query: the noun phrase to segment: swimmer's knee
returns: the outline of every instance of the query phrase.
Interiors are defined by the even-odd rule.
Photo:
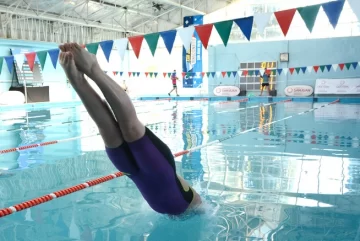
[[[142,138],[145,134],[145,127],[138,119],[133,122],[129,123],[128,123],[122,126],[120,126],[123,137],[126,142],[133,142],[138,140]]]

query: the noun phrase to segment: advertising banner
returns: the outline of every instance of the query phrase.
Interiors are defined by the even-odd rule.
[[[340,94],[344,95],[349,94],[360,94],[360,78],[351,78],[347,79],[317,79],[316,81],[315,90],[315,94]]]

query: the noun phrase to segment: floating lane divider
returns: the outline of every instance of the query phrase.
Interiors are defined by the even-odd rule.
[[[41,204],[70,194],[79,191],[111,180],[126,175],[120,171],[116,173],[112,174],[90,181],[68,188],[37,198],[6,208],[0,210],[0,218],[10,215],[15,213]],[[295,116],[291,116],[269,123],[268,123],[261,127],[252,128],[248,130],[217,140],[186,150],[173,154],[175,158],[195,151],[224,141],[240,135],[258,129],[262,128],[265,126],[294,117]],[[323,105],[320,107],[316,108],[303,112],[296,114],[300,115],[305,113],[308,113],[317,109],[325,107],[329,105],[334,104],[340,102],[337,99],[336,101]],[[282,102],[288,102],[287,100]]]

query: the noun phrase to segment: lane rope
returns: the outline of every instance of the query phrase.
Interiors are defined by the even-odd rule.
[[[36,206],[41,204],[70,194],[93,186],[124,176],[125,174],[121,172],[117,172],[106,176],[102,177],[71,187],[42,196],[16,205],[5,208],[0,210],[0,218],[7,216],[26,209]],[[322,108],[326,107],[332,104],[338,103],[340,101],[339,99],[334,101],[316,108],[311,109],[297,114],[283,118],[282,119],[265,124],[261,127],[252,128],[245,131],[240,132],[236,134],[232,135],[192,148],[173,154],[175,158],[198,150],[224,141],[233,138],[242,134],[247,133],[253,131],[257,129],[261,129],[265,126],[273,124],[277,122],[289,119],[295,116],[302,115],[316,110]],[[291,100],[281,101],[284,102],[291,102]]]

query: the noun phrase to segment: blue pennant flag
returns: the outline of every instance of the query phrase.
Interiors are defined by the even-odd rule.
[[[255,70],[255,76],[261,75],[260,74],[260,70]]]
[[[284,69],[277,69],[278,74],[281,75],[281,74],[283,70]]]
[[[322,4],[323,9],[327,16],[333,28],[336,28],[341,13],[343,9],[345,0],[336,0],[338,1],[333,1]]]
[[[60,50],[58,49],[51,49],[53,50],[48,50],[48,53],[49,55],[54,68],[56,69],[57,64],[59,56]]]
[[[120,72],[120,76],[123,76],[123,72]]]
[[[247,39],[250,41],[253,26],[253,22],[254,18],[253,16],[249,17],[236,19],[234,21],[239,27]]]
[[[237,71],[233,71],[232,73],[235,78],[237,74]]]
[[[140,72],[137,72],[137,77],[141,76],[140,75]]]
[[[167,49],[169,53],[170,54],[171,54],[173,47],[177,32],[176,30],[171,30],[169,31],[161,32],[159,33],[162,38]]]
[[[155,79],[157,77],[158,73],[159,72],[155,72],[154,75]]]
[[[216,73],[215,72],[211,72],[211,76],[214,78]]]
[[[101,47],[105,56],[106,60],[109,62],[110,55],[112,50],[114,41],[113,40],[109,40],[107,41],[103,41],[98,44],[101,46]]]
[[[302,72],[305,73],[307,69],[307,67],[301,67]]]
[[[9,72],[11,73],[13,72],[14,58],[14,56],[7,56],[3,58],[5,59]]]
[[[326,65],[326,68],[329,72],[331,70],[332,66],[333,65]]]
[[[353,62],[352,65],[354,69],[356,69],[358,65],[358,62]]]

